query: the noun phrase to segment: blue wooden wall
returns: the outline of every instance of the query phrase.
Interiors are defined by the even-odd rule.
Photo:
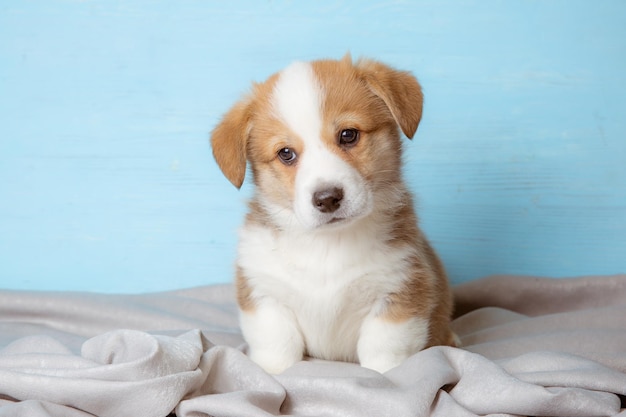
[[[407,142],[407,177],[419,200],[422,224],[447,265],[452,281],[456,283],[495,273],[535,274],[555,277],[626,272],[626,2],[620,0],[502,1],[266,1],[38,0],[0,3],[0,288],[130,292],[153,291],[230,281],[237,231],[250,190],[236,191],[215,167],[208,143],[209,133],[221,115],[250,85],[296,60],[342,56],[345,52],[377,58],[417,74],[426,95],[424,118],[414,142]]]

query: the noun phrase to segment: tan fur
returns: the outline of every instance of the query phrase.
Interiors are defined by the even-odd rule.
[[[377,181],[382,182],[386,177],[397,178],[401,164],[401,144],[394,118],[384,100],[369,87],[368,80],[373,75],[365,73],[344,59],[338,67],[335,61],[318,61],[313,63],[314,69],[326,93],[323,116],[325,130],[322,140],[341,157],[353,165],[368,181],[378,175]],[[368,145],[341,150],[337,145],[337,137],[340,130],[354,127],[360,131],[360,141]],[[347,83],[344,78],[347,74],[355,83]],[[386,159],[380,155],[394,155],[398,158]],[[394,147],[394,152],[385,152],[384,148]],[[355,108],[360,110],[355,113]]]
[[[390,244],[397,247],[414,246],[416,254],[410,261],[412,274],[405,284],[402,290],[388,296],[387,308],[381,313],[381,318],[393,322],[402,322],[414,317],[420,317],[430,320],[430,338],[427,346],[444,345],[455,346],[456,342],[449,328],[450,318],[452,314],[453,302],[446,275],[445,268],[434,250],[417,225],[417,221],[410,196],[406,196],[405,203],[399,210],[389,213],[393,226],[388,238]]]
[[[414,77],[408,72],[400,71],[395,70],[379,62],[368,60],[361,60],[357,64],[372,91],[380,97],[386,104],[400,127],[407,137],[412,138],[414,135],[422,116],[422,111],[423,97],[420,85]]]
[[[239,189],[243,183],[245,174],[247,150],[246,149],[248,137],[251,127],[250,123],[252,115],[252,106],[250,100],[243,100],[235,105],[224,117],[214,130],[211,138],[213,153],[214,157],[220,168],[229,181]]]
[[[237,301],[240,309],[243,311],[250,312],[255,309],[255,305],[254,300],[252,296],[252,290],[247,281],[245,277],[241,268],[237,268],[235,280]]]

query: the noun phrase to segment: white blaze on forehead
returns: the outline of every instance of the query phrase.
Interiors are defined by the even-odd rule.
[[[275,115],[304,140],[314,140],[320,136],[322,124],[321,106],[322,98],[322,90],[309,63],[297,62],[292,64],[280,73],[272,95],[272,103]]]

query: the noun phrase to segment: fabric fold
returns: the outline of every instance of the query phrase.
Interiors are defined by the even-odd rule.
[[[509,276],[490,277],[454,288],[460,310],[452,325],[464,344],[462,348],[434,347],[418,353],[383,375],[355,364],[308,359],[296,364],[281,375],[269,375],[247,357],[237,322],[237,311],[231,286],[206,287],[157,294],[121,295],[0,291],[0,415],[45,417],[132,416],[165,417],[173,413],[180,417],[215,416],[431,416],[626,416],[621,403],[626,396],[626,275],[559,280]]]

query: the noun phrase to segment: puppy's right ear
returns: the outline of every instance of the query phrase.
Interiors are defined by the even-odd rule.
[[[245,175],[246,167],[246,160],[247,156],[246,151],[248,138],[251,130],[252,103],[250,99],[244,99],[233,106],[224,116],[220,122],[213,130],[211,136],[211,143],[214,157],[221,170],[230,182],[238,188],[242,186]]]

